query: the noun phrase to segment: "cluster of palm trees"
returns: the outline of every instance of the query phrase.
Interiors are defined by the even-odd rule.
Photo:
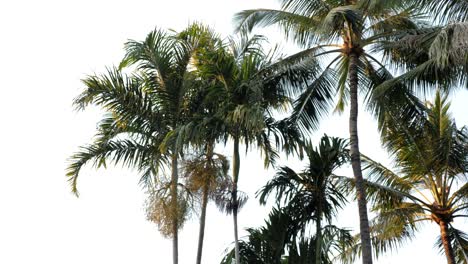
[[[458,129],[448,112],[447,93],[459,87],[468,88],[468,3],[464,0],[431,1],[371,0],[281,0],[281,10],[258,9],[239,12],[235,18],[238,36],[225,39],[206,26],[194,23],[181,32],[169,32],[159,29],[150,32],[143,41],[130,41],[125,44],[126,54],[119,67],[109,68],[106,74],[90,76],[83,80],[86,88],[73,102],[79,110],[93,104],[101,107],[107,112],[98,125],[98,131],[94,141],[72,156],[67,171],[73,192],[77,193],[77,179],[83,166],[90,163],[97,167],[120,163],[140,171],[141,182],[148,192],[147,211],[148,219],[155,222],[162,234],[173,240],[173,264],[178,263],[178,233],[192,211],[200,208],[200,230],[197,263],[201,263],[207,204],[211,199],[224,211],[233,216],[235,248],[224,258],[223,263],[328,263],[338,258],[348,262],[361,255],[364,264],[372,263],[373,257],[397,246],[415,234],[421,221],[430,220],[440,225],[441,241],[448,263],[467,263],[468,236],[451,225],[455,217],[466,217],[468,210],[466,175],[468,171],[468,135],[464,129]],[[248,242],[238,238],[237,216],[247,197],[238,190],[241,146],[260,150],[267,166],[275,165],[280,153],[308,158],[308,168],[299,174],[287,167],[281,167],[274,178],[259,192],[261,202],[265,203],[269,195],[276,193],[277,206],[270,215],[265,228],[249,230]],[[396,173],[359,152],[358,123],[359,94],[364,95],[362,103],[377,119],[384,146],[395,159]],[[324,137],[316,149],[307,138],[332,110],[342,112],[350,104],[349,140]],[[276,26],[304,50],[286,57],[264,49],[265,38],[251,33],[255,27]],[[353,238],[349,232],[331,224],[351,193],[358,200],[360,235]],[[417,92],[437,89],[436,97],[432,105],[419,100]],[[335,175],[335,168],[350,163],[354,178]],[[232,144],[232,160],[215,151],[218,144]],[[368,221],[368,201],[377,218]],[[436,22],[429,23],[428,18],[432,15]]]

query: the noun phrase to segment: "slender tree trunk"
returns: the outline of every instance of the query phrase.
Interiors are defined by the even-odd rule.
[[[206,213],[210,189],[210,180],[212,179],[208,179],[203,187],[202,194],[202,204],[200,222],[199,238],[197,255],[196,264],[201,264],[204,237],[206,218]],[[208,142],[207,144],[206,155],[207,162],[209,169],[211,169],[213,165],[213,154],[214,142]],[[215,175],[210,175],[210,177],[215,177]]]
[[[196,263],[201,264],[204,235],[205,228],[206,214],[208,199],[209,189],[209,185],[207,185],[203,187],[202,208],[201,207],[200,227],[199,234],[198,247]]]
[[[363,264],[372,264],[372,252],[367,208],[366,195],[363,179],[361,165],[359,146],[357,121],[358,115],[358,75],[357,71],[358,63],[358,55],[352,52],[349,56],[350,61],[349,68],[350,101],[350,117],[349,121],[350,141],[350,146],[351,162],[355,181],[357,196],[360,225],[360,232],[362,248],[362,258]]]
[[[178,160],[177,153],[173,153],[172,160],[171,168],[172,172],[171,179],[171,184],[172,210],[172,224],[173,246],[173,264],[178,264],[178,224],[179,226],[178,219],[179,210],[178,205],[178,193],[177,189],[178,185]]]
[[[233,185],[232,189],[233,209],[234,234],[235,242],[235,256],[236,264],[240,264],[239,246],[238,231],[238,217],[237,219],[238,211],[238,204],[237,191],[238,185],[237,187],[238,182],[240,166],[239,143],[239,137],[235,137],[234,139],[234,143],[233,166]]]
[[[439,221],[440,230],[441,234],[441,239],[444,247],[445,253],[447,260],[447,264],[453,264],[457,263],[455,261],[454,252],[452,246],[450,242],[448,231],[448,225],[447,223],[443,221]]]
[[[321,219],[322,210],[321,207],[321,201],[320,201],[318,206],[316,224],[316,237],[315,241],[316,245],[315,254],[315,264],[321,264],[322,240]]]

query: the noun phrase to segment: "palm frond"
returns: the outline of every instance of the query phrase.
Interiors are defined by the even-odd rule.
[[[296,0],[280,0],[281,5],[282,9],[287,10],[294,13],[300,14],[306,16],[321,16],[327,13],[333,8],[338,6],[339,4],[338,2],[334,1],[312,0],[310,1]]]
[[[372,244],[375,257],[377,258],[383,254],[397,250],[401,246],[414,238],[419,228],[419,221],[425,219],[422,208],[416,204],[410,203],[403,203],[396,207],[381,213],[371,221],[370,226]],[[348,245],[342,252],[339,258],[343,263],[353,263],[361,254],[361,244],[359,241],[359,234],[355,236],[355,242]]]
[[[403,123],[411,123],[417,116],[421,116],[425,112],[425,107],[407,86],[398,83],[385,90],[379,90],[378,87],[386,81],[393,79],[393,75],[382,65],[380,65],[376,68],[372,62],[378,62],[375,58],[367,54],[366,54],[363,59],[364,72],[365,70],[367,77],[362,83],[364,90],[366,93],[365,101],[368,109],[377,118],[379,129],[384,137],[388,127],[392,125],[394,119],[393,116],[398,116],[398,120]]]
[[[327,115],[333,101],[333,96],[334,94],[336,74],[334,70],[330,68],[328,68],[323,71],[321,75],[310,84],[294,103],[294,108],[290,118],[298,123],[299,127],[306,132],[310,129],[317,129],[322,118]]]
[[[457,191],[453,192],[452,197],[449,201],[450,204],[455,205],[460,202],[464,204],[468,204],[468,183],[466,183],[462,185]]]
[[[299,190],[300,178],[298,174],[295,171],[288,167],[281,167],[277,172],[275,177],[271,180],[257,192],[256,196],[258,197],[261,204],[265,204],[268,198],[271,193],[275,192],[275,201],[290,201],[294,197],[295,193]]]
[[[371,38],[374,38],[379,35],[383,36],[387,35],[389,37],[383,38],[379,38],[379,40],[387,39],[391,37],[398,32],[417,29],[420,27],[419,19],[426,18],[423,14],[412,5],[402,5],[401,1],[393,1],[394,2],[398,2],[398,6],[391,11],[383,11],[379,8],[377,8],[375,15],[368,11],[374,7],[369,7],[366,11],[366,15],[370,15],[371,24],[365,28],[371,32]],[[392,1],[375,1],[371,0],[367,2],[381,2],[378,4],[387,5],[395,5],[395,3],[391,3]]]
[[[430,220],[425,215],[423,208],[417,204],[411,203],[401,203],[398,207],[388,210],[381,211],[377,217],[372,220],[371,229],[372,235],[374,239],[373,243],[375,252],[377,258],[381,253],[392,251],[414,238],[419,226],[418,224],[420,220]]]
[[[225,213],[228,214],[232,214],[233,210],[235,209],[239,212],[246,203],[248,199],[248,195],[245,193],[241,191],[237,190],[237,201],[234,201],[233,196],[232,190],[231,189],[227,189],[225,190],[221,190],[215,194],[214,201],[215,199],[215,203],[220,211]]]
[[[380,89],[385,89],[397,83],[402,82],[413,87],[415,89],[419,87],[425,89],[432,87],[436,85],[445,89],[449,87],[468,87],[467,81],[468,49],[468,28],[467,23],[456,23],[441,27],[427,28],[406,34],[401,37],[386,45],[386,54],[400,65],[408,68],[408,71],[392,80],[387,81],[381,85]]]
[[[105,142],[89,145],[81,148],[81,150],[70,157],[70,162],[67,168],[66,176],[67,176],[72,188],[72,192],[78,195],[77,182],[80,171],[85,165],[91,162],[94,167],[98,168],[105,165],[110,161],[114,164],[118,164],[120,162],[124,165],[130,167],[136,167],[142,170],[151,166],[153,168],[159,167],[166,159],[156,150],[147,145],[143,145],[131,140],[111,140]]]
[[[256,27],[264,27],[272,25],[279,25],[286,37],[286,38],[294,41],[299,44],[306,46],[317,42],[319,35],[317,34],[319,26],[321,23],[321,17],[313,17],[305,16],[292,12],[269,9],[258,9],[254,10],[247,10],[237,13],[234,18],[235,23],[238,31],[251,31]]]
[[[456,65],[462,65],[466,66],[468,58],[468,54],[467,50],[468,46],[468,23],[454,23],[442,28],[434,39],[428,52],[429,54],[429,58],[435,61],[436,65],[442,68],[449,67]]]
[[[455,263],[460,264],[468,264],[468,234],[461,230],[457,229],[452,226],[449,226],[448,233],[449,242],[454,250],[455,259]],[[444,246],[441,237],[439,236],[434,246],[439,249],[439,254],[444,254]]]
[[[468,21],[468,2],[464,0],[419,0],[418,3],[426,10],[442,21]]]
[[[142,78],[124,76],[118,69],[108,69],[107,73],[99,76],[95,75],[84,79],[83,82],[86,86],[85,91],[78,96],[74,101],[74,105],[79,109],[83,109],[87,106],[91,104],[97,105],[102,107],[107,111],[115,113],[117,120],[123,125],[128,124],[138,126],[150,126],[150,123],[155,119],[153,114],[154,106],[149,94],[145,90]]]
[[[168,33],[160,29],[155,29],[148,34],[145,40],[141,42],[133,40],[128,41],[125,45],[126,55],[120,64],[119,68],[127,67],[131,65],[136,64],[138,68],[146,72],[151,72],[155,73],[155,76],[162,87],[165,87],[165,78],[169,79],[169,76],[174,69],[170,69],[174,59],[174,46],[179,44],[172,38],[170,38]]]

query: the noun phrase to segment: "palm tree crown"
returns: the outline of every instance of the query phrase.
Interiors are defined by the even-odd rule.
[[[416,119],[409,125],[401,122],[398,116],[395,117],[384,138],[385,145],[395,159],[396,170],[392,171],[381,164],[365,157],[363,161],[370,178],[368,182],[370,199],[375,203],[373,210],[378,213],[378,217],[373,220],[373,231],[375,235],[376,250],[384,250],[395,247],[407,239],[411,239],[413,235],[419,228],[419,223],[426,221],[434,222],[440,226],[441,232],[441,242],[449,263],[466,263],[467,244],[466,235],[453,227],[453,220],[459,217],[466,217],[468,210],[467,190],[468,156],[468,135],[466,128],[458,129],[448,113],[449,105],[446,97],[437,92],[434,103],[428,105],[428,110],[426,114]]]
[[[330,138],[324,135],[316,149],[309,145],[304,148],[308,158],[308,165],[301,173],[297,173],[289,167],[283,167],[279,169],[274,179],[270,181],[259,191],[261,203],[265,204],[267,198],[271,193],[276,192],[275,197],[279,205],[283,205],[283,209],[294,220],[296,232],[305,233],[308,225],[313,220],[316,224],[314,241],[315,251],[315,263],[330,262],[329,252],[324,249],[328,246],[324,241],[323,233],[330,230],[331,226],[323,227],[325,221],[330,225],[334,216],[344,206],[347,201],[338,186],[337,181],[340,178],[334,177],[334,171],[349,161],[349,154],[346,141],[338,138]]]

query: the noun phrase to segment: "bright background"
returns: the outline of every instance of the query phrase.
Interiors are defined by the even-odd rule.
[[[89,74],[102,72],[106,66],[117,64],[123,55],[123,44],[128,39],[142,40],[155,26],[182,30],[189,22],[200,21],[206,23],[225,34],[232,31],[231,19],[234,13],[243,9],[277,7],[275,0],[236,1],[232,0],[164,1],[116,1],[90,1],[15,0],[0,2],[0,259],[0,263],[13,264],[21,263],[114,264],[139,263],[171,263],[171,241],[160,236],[155,225],[145,220],[144,204],[145,196],[138,183],[138,178],[132,170],[118,169],[99,170],[85,169],[79,177],[80,199],[72,195],[65,177],[66,160],[79,146],[91,141],[101,112],[91,108],[84,112],[74,112],[71,105],[73,99],[83,88],[80,80]],[[250,200],[240,214],[240,229],[261,225],[269,212],[269,208],[260,207],[253,194],[273,175],[273,170],[265,171],[258,153],[250,153],[241,165],[240,188],[249,194]],[[417,238],[404,246],[396,253],[380,259],[376,263],[422,263],[429,264],[444,263],[445,259],[434,252],[433,245],[438,232],[437,226],[429,223]],[[208,211],[203,262],[210,264],[218,263],[224,250],[233,244],[232,218],[219,213],[211,204]],[[386,156],[381,149],[375,123],[369,116],[362,114],[359,121],[362,152],[385,162]],[[180,235],[180,264],[195,263],[198,221],[195,215],[186,225]],[[323,123],[321,131],[315,133],[317,140],[325,131],[328,135],[348,137],[347,115],[343,114]],[[468,124],[466,112],[467,91],[458,91],[453,99],[452,110],[459,126]],[[342,226],[357,228],[357,209],[350,207],[340,214],[338,221]],[[271,43],[282,40],[269,32]],[[466,222],[458,222],[457,227],[467,231]],[[300,169],[297,162],[283,160],[279,163],[284,165],[293,163]]]

